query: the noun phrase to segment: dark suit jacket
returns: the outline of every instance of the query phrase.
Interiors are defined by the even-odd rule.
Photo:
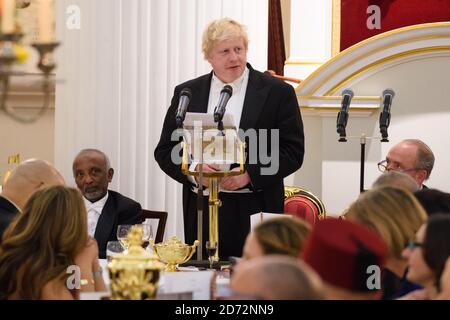
[[[106,250],[107,242],[117,240],[117,226],[123,224],[138,224],[142,222],[141,213],[142,215],[142,209],[139,203],[131,199],[124,196],[117,192],[109,190],[109,195],[98,221],[94,236],[98,244],[99,250],[99,257],[102,259],[106,258]]]
[[[0,243],[4,232],[18,212],[16,207],[10,201],[5,198],[1,196],[0,197]]]
[[[249,79],[239,126],[241,130],[254,129],[268,129],[267,141],[270,141],[270,129],[279,129],[279,170],[274,175],[261,175],[260,169],[265,166],[259,160],[259,154],[255,164],[246,163],[245,168],[251,179],[254,192],[258,192],[259,206],[258,210],[264,210],[268,212],[284,212],[284,191],[283,178],[296,171],[302,165],[304,154],[304,137],[302,121],[295,92],[292,86],[274,77],[266,75],[255,70],[248,63],[249,73]],[[172,132],[176,129],[175,117],[181,90],[187,87],[191,89],[192,97],[188,108],[189,112],[207,113],[207,109],[212,76],[212,72],[197,78],[186,82],[176,87],[165,120],[159,143],[154,152],[155,158],[163,171],[177,181],[183,184],[183,205],[185,221],[185,235],[191,232],[191,227],[195,228],[195,223],[187,229],[186,224],[188,202],[193,200],[189,194],[192,187],[186,176],[181,173],[181,165],[174,164],[171,159],[172,149],[177,145],[179,141],[171,141]],[[258,211],[243,213],[249,215]],[[258,146],[260,137],[257,131]],[[249,154],[247,145],[247,155]],[[241,233],[246,231],[241,229]],[[245,234],[241,235],[245,239]]]

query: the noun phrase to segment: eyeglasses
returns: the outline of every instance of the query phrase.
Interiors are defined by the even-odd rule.
[[[421,247],[423,247],[423,243],[420,243],[413,240],[409,240],[408,243],[407,248],[412,251],[413,250],[416,248]]]
[[[419,168],[410,168],[406,169],[396,168],[388,168],[388,165],[387,160],[382,160],[384,161],[380,161],[377,165],[380,172],[385,173],[383,172],[395,171],[403,173],[409,172],[407,171],[422,170]]]

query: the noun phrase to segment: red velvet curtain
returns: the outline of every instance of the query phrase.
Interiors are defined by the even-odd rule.
[[[375,35],[391,30],[407,26],[418,24],[434,22],[450,21],[450,0],[341,0],[341,38],[340,47],[341,51],[356,43]],[[367,26],[367,21],[372,14],[367,12],[370,5],[377,5],[380,9],[381,29],[369,29]]]
[[[275,71],[279,75],[284,75],[284,65],[286,58],[284,39],[282,21],[281,9],[281,5],[280,0],[269,0],[268,42],[268,69]]]

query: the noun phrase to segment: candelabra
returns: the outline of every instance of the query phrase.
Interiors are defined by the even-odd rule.
[[[49,108],[52,102],[51,98],[52,92],[52,72],[56,66],[53,56],[53,52],[59,44],[58,42],[36,43],[31,45],[39,52],[39,60],[37,66],[43,79],[42,82],[43,103],[38,112],[31,116],[23,116],[16,112],[8,103],[8,97],[10,89],[10,80],[11,76],[25,76],[26,73],[13,72],[13,66],[18,60],[17,54],[15,53],[14,46],[18,44],[24,34],[18,33],[0,34],[0,110],[10,117],[19,122],[26,123],[30,123],[35,121],[41,117]]]

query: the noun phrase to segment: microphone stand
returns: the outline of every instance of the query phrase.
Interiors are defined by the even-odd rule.
[[[199,178],[200,184],[197,193],[197,238],[199,241],[199,245],[197,251],[197,260],[202,262],[203,258],[203,199],[203,160],[203,130],[201,127],[201,140],[200,153],[199,174]]]
[[[199,175],[199,179],[200,183],[197,189],[197,229],[198,227],[197,234],[197,239],[199,243],[197,250],[197,260],[202,262],[203,258],[203,244],[202,240],[203,228],[203,196],[204,192],[202,180],[203,178],[203,130],[201,127],[200,132],[201,139],[200,146],[200,152]],[[178,129],[183,129],[183,122],[179,123],[181,124],[177,124]]]
[[[224,136],[223,130],[224,131],[223,123],[222,119],[218,121],[218,128],[216,128],[220,131],[220,135],[223,136]]]
[[[360,193],[362,193],[366,191],[364,187],[365,173],[365,155],[366,145],[367,139],[379,140],[382,142],[386,142],[380,137],[367,137],[365,133],[362,133],[361,136],[355,136],[343,137],[341,136],[339,142],[343,138],[355,139],[359,139],[360,141],[360,177],[359,181],[360,189]],[[346,139],[345,142],[347,141]]]
[[[360,193],[362,193],[366,190],[364,188],[364,184],[365,164],[365,152],[366,140],[366,136],[364,133],[361,135],[360,142],[361,149],[360,156]]]
[[[348,138],[360,138],[360,193],[365,192],[364,186],[365,164],[365,155],[366,139],[378,139],[382,142],[389,142],[387,129],[389,125],[390,119],[390,115],[389,111],[382,110],[384,111],[380,115],[380,123],[386,123],[382,127],[380,124],[380,129],[381,137],[367,137],[365,133],[362,133],[360,137],[354,136]],[[342,109],[338,114],[337,125],[337,131],[339,134],[339,142],[347,142],[346,132],[345,128],[346,128],[348,116],[348,112],[343,113]],[[394,93],[392,89],[388,89],[383,92],[383,95],[388,94],[393,98]],[[351,98],[354,96],[352,94]]]

